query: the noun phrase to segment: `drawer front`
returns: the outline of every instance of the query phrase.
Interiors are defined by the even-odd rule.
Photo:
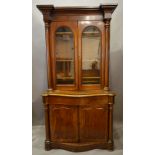
[[[101,105],[108,104],[108,96],[92,96],[90,97],[86,97],[81,99],[80,105]]]
[[[49,103],[52,104],[56,104],[71,105],[91,105],[91,104],[95,105],[99,105],[108,104],[108,96],[98,96],[82,97],[69,97],[55,96],[51,96],[49,99]]]
[[[49,99],[49,103],[52,104],[56,104],[71,105],[78,105],[80,101],[80,99],[78,98],[69,97],[55,96],[51,96]]]

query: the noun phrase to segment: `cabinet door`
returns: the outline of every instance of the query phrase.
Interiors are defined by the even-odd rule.
[[[103,36],[104,27],[103,22],[99,21],[80,21],[78,22],[79,30],[79,59],[79,72],[80,88],[83,89],[100,89],[103,84],[103,73],[104,63],[103,59],[104,55],[103,49],[104,51],[104,37],[103,39],[104,35]]]
[[[57,105],[56,105],[51,105],[50,109],[50,113],[51,135],[51,140],[57,142],[77,142],[78,140],[78,119],[77,121],[78,112],[77,112],[78,110],[76,106]]]
[[[80,107],[80,113],[79,111],[80,119],[80,141],[83,142],[98,141],[102,141],[102,142],[107,140],[108,132],[108,106],[104,105],[106,106],[84,106]]]
[[[51,33],[52,39],[51,37],[52,45],[52,53],[53,63],[52,67],[53,65],[52,71],[53,69],[53,77],[54,89],[73,90],[77,88],[77,78],[78,74],[77,70],[77,22],[52,22],[51,27]]]

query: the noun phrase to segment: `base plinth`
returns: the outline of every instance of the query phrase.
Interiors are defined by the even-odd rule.
[[[98,142],[94,143],[96,142],[79,143],[59,143],[55,142],[45,141],[45,150],[48,151],[52,149],[62,149],[74,152],[79,152],[86,151],[94,149],[107,149],[112,151],[113,149],[113,143],[108,143]]]

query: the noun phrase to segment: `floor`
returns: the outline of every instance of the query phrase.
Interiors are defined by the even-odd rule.
[[[89,151],[76,153],[63,150],[59,149],[54,149],[49,151],[45,151],[44,148],[45,133],[44,126],[33,126],[32,129],[32,154],[35,155],[76,155],[74,154],[79,155],[122,155],[123,153],[123,136],[122,138],[123,132],[123,128],[121,123],[115,123],[114,126],[114,139],[115,149],[113,151],[103,150],[96,149]]]

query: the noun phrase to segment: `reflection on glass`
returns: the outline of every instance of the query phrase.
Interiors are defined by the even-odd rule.
[[[99,84],[100,82],[100,65],[101,55],[100,57],[101,51],[101,34],[99,30],[94,26],[89,26],[83,31],[82,36],[82,84]]]
[[[56,83],[59,84],[73,84],[75,82],[74,75],[74,39],[72,31],[67,27],[62,27],[58,28],[55,34],[56,36]]]

